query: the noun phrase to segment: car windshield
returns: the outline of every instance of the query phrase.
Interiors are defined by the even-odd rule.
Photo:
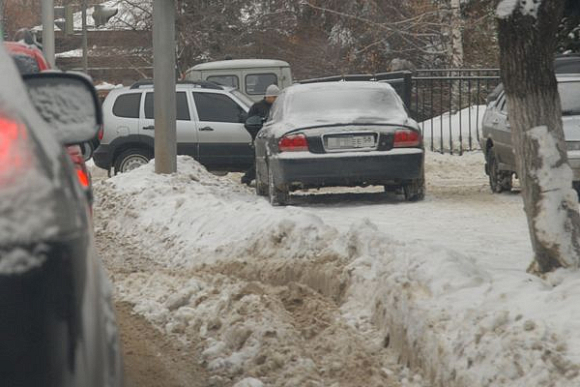
[[[293,94],[288,105],[288,116],[303,119],[312,118],[317,121],[342,120],[353,121],[369,121],[403,119],[407,117],[405,109],[401,101],[394,91],[386,89],[356,88],[330,88],[321,90],[310,90]]]
[[[562,107],[562,115],[580,115],[580,81],[575,81],[573,82],[565,82],[559,83],[559,91],[561,99]]]

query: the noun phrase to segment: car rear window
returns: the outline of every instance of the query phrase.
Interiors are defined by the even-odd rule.
[[[12,56],[18,69],[21,75],[28,74],[39,73],[40,69],[37,62],[35,58],[29,56],[16,54]]]
[[[245,112],[239,105],[226,95],[214,93],[204,93],[194,92],[193,94],[199,118],[200,121],[211,122],[240,123],[241,114]]]
[[[188,121],[190,120],[190,114],[187,99],[186,92],[176,92],[177,114],[177,120]],[[154,119],[154,93],[147,93],[145,100],[145,118],[150,119]]]
[[[349,120],[387,120],[407,117],[403,102],[394,90],[350,87],[346,88],[333,88],[301,91],[293,93],[286,102],[288,116],[295,118],[313,118],[317,120],[339,120],[343,118]]]
[[[208,81],[216,83],[220,85],[231,87],[237,89],[239,88],[239,80],[237,76],[233,75],[222,75],[218,76],[209,76],[207,79]]]
[[[255,74],[247,75],[245,79],[246,87],[246,93],[250,95],[261,95],[265,94],[267,87],[273,84],[277,84],[277,78],[276,74],[270,73],[266,73],[264,74]]]
[[[125,118],[139,118],[139,110],[141,98],[141,93],[132,93],[128,94],[124,94],[119,96],[116,100],[113,107],[113,114],[118,117]]]

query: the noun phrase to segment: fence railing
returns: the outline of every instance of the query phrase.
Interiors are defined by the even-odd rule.
[[[414,74],[412,81],[412,97],[409,107],[411,114],[420,124],[426,143],[432,151],[455,153],[461,154],[466,151],[472,151],[478,149],[481,130],[481,123],[486,107],[486,97],[500,84],[499,69],[455,69],[453,70],[421,70]]]
[[[427,70],[417,70],[412,73],[407,71],[390,73],[341,75],[304,80],[299,83],[309,83],[339,81],[368,81],[387,82],[391,84],[399,94],[409,109],[411,117],[418,122],[425,140],[425,144],[433,151],[463,154],[464,152],[479,149],[479,142],[481,130],[481,122],[486,106],[486,98],[497,86],[500,82],[499,69],[429,69]]]

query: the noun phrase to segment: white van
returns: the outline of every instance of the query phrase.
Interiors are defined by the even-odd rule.
[[[187,70],[184,76],[184,80],[195,81],[209,81],[217,83],[221,85],[232,87],[237,89],[256,102],[261,100],[264,96],[267,87],[272,84],[276,84],[282,89],[292,85],[293,81],[290,66],[287,62],[278,60],[258,59],[242,59],[238,60],[229,60],[210,62],[197,65]]]

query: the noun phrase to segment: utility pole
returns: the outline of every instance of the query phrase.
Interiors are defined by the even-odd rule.
[[[87,26],[87,0],[82,0],[82,46],[83,58],[82,56],[83,72],[88,74],[88,49]]]
[[[49,63],[51,67],[55,68],[55,45],[54,22],[54,0],[41,0],[42,4],[41,10],[42,12],[42,23],[43,27],[42,38],[43,50],[44,56]]]
[[[4,13],[4,9],[5,3],[4,5],[4,0],[0,0],[0,31],[1,35],[0,37],[0,41],[6,39],[5,30],[6,32],[5,20]]]
[[[154,91],[155,159],[155,168],[157,174],[171,174],[177,171],[176,148],[176,100],[175,51],[175,0],[154,0],[153,7],[153,40],[154,62]]]

